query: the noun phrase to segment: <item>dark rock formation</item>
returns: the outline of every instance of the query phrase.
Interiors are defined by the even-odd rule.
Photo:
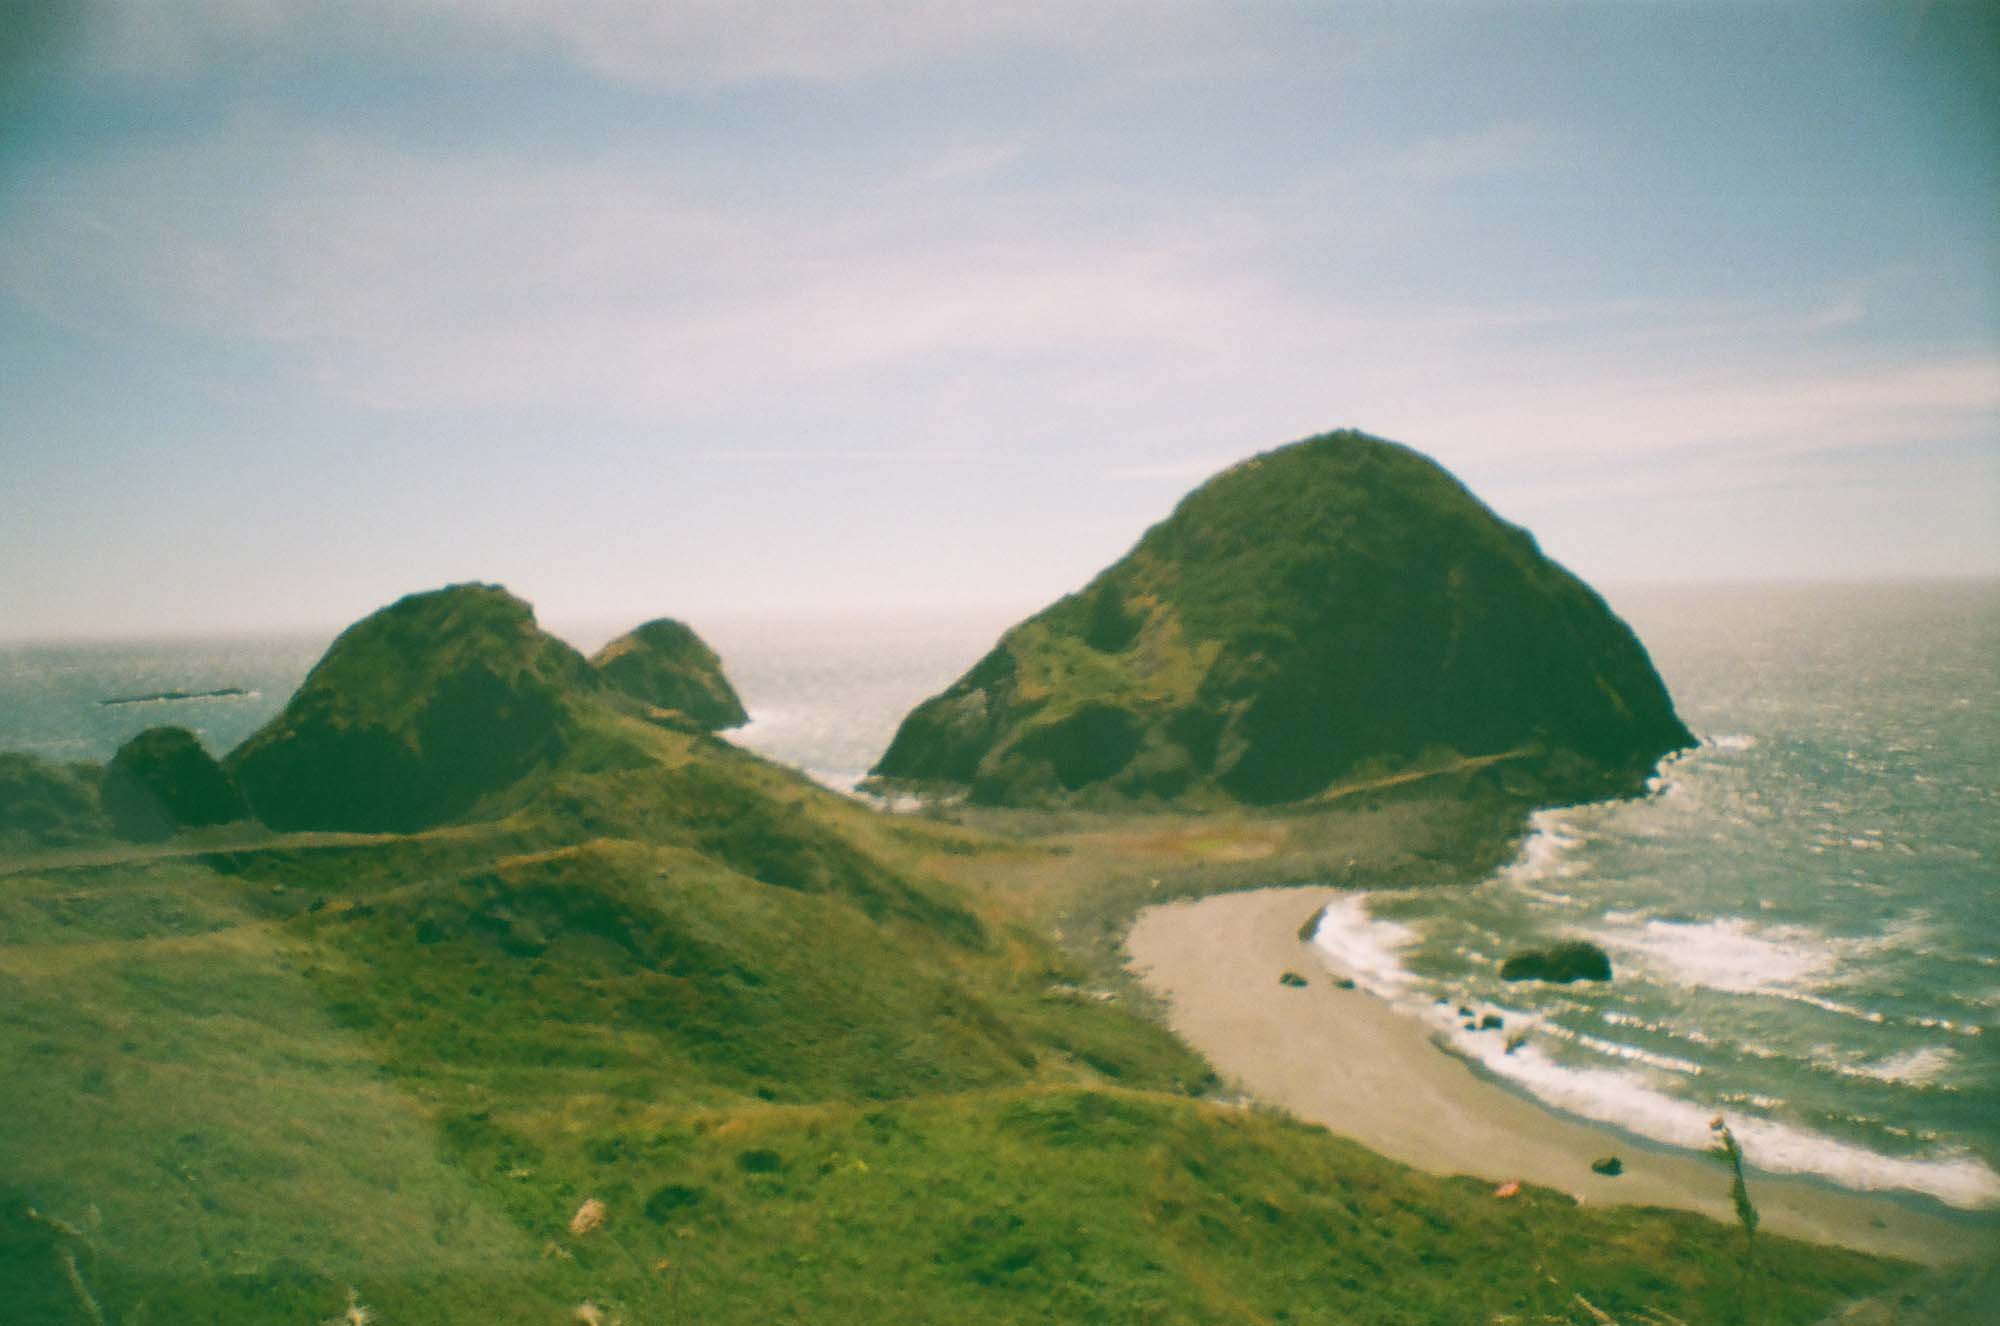
[[[98,792],[100,771],[94,764],[58,765],[24,753],[0,752],[0,847],[11,849],[70,846],[105,839],[109,834],[109,825],[101,810]]]
[[[217,689],[194,692],[175,690],[162,691],[130,696],[105,698],[99,701],[100,706],[118,706],[144,703],[244,697],[249,693],[242,687],[225,687]]]
[[[1692,743],[1638,640],[1593,591],[1541,554],[1530,534],[1501,520],[1437,464],[1399,445],[1346,431],[1310,439],[1246,461],[1207,482],[1087,587],[1015,627],[957,683],[911,712],[873,772],[886,784],[966,788],[983,803],[1120,802],[1193,798],[1271,804],[1309,799],[1338,785],[1415,770],[1476,767],[1477,757],[1496,757],[1544,801],[1636,793],[1661,755]]]
[[[350,627],[336,640],[281,713],[230,754],[226,762],[256,814],[274,828],[410,831],[460,816],[480,798],[562,754],[577,729],[577,700],[599,688],[598,676],[576,650],[539,630],[530,607],[498,586],[466,584],[407,597]]]
[[[1585,941],[1567,941],[1543,950],[1530,950],[1512,955],[1503,962],[1500,975],[1506,981],[1537,980],[1558,983],[1567,983],[1579,980],[1606,981],[1612,979],[1612,968],[1607,954],[1600,947]]]
[[[723,671],[719,658],[693,630],[679,621],[663,618],[645,624],[607,644],[590,662],[612,687],[653,707],[682,712],[703,728],[715,730],[739,726],[749,718]]]
[[[248,809],[235,783],[190,730],[177,726],[160,726],[146,729],[121,746],[105,769],[99,791],[103,807],[119,837],[143,841],[165,838],[181,828],[226,823],[250,817]]]
[[[1592,1162],[1591,1169],[1597,1174],[1609,1177],[1616,1177],[1623,1173],[1622,1159],[1614,1155],[1598,1158]]]

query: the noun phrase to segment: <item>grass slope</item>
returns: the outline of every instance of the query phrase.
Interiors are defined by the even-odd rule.
[[[1129,826],[887,820],[712,740],[600,709],[588,713],[562,761],[480,804],[485,819],[399,838],[276,837],[267,844],[0,873],[0,1318],[30,1322],[321,1322],[364,1311],[370,1322],[1434,1322],[1589,1319],[1574,1295],[1620,1317],[1650,1308],[1693,1322],[1731,1319],[1739,1274],[1734,1232],[1687,1216],[1580,1210],[1555,1193],[1497,1202],[1482,1185],[1419,1176],[1310,1127],[1212,1102],[1208,1068],[1122,998],[1101,998],[1102,947],[1066,947],[1047,932],[1083,924],[1097,885],[1105,929],[1165,876],[1170,890],[1397,842],[1446,853],[1485,833],[1477,816],[1431,840],[1404,832],[1426,815],[1389,804],[1141,837]],[[1856,1254],[1769,1241],[1758,1252],[1772,1321],[1810,1322],[1836,1301],[1895,1283],[1907,1268]]]

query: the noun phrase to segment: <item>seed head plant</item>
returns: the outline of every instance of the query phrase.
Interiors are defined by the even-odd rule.
[[[1730,1169],[1732,1175],[1731,1198],[1740,1225],[1745,1235],[1741,1285],[1739,1291],[1739,1320],[1750,1321],[1750,1289],[1754,1266],[1754,1236],[1759,1223],[1759,1215],[1749,1195],[1745,1178],[1743,1152],[1732,1131],[1720,1115],[1709,1123],[1715,1138],[1712,1154]]]

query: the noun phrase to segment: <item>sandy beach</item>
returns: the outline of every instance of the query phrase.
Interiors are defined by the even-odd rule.
[[[1546,1109],[1475,1072],[1431,1043],[1426,1028],[1362,989],[1338,989],[1298,931],[1339,890],[1309,887],[1263,889],[1159,906],[1141,913],[1127,940],[1132,967],[1147,987],[1168,1002],[1172,1028],[1245,1092],[1411,1166],[1435,1173],[1521,1181],[1569,1192],[1588,1203],[1669,1206],[1732,1222],[1726,1172],[1711,1159],[1668,1150]],[[1887,1197],[1850,1193],[1807,1179],[1753,1173],[1752,1192],[1768,1231],[1937,1264],[2000,1253],[2000,1227],[1926,1211]],[[1592,1160],[1612,1153],[1623,1159],[1624,1173],[1614,1179],[1591,1172]],[[1289,969],[1309,977],[1304,989],[1283,988],[1277,978]]]

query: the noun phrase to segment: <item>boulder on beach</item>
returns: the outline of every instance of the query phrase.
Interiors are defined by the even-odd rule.
[[[1477,771],[1503,764],[1505,778],[1547,800],[1637,793],[1662,755],[1693,743],[1638,639],[1593,590],[1542,554],[1530,534],[1498,517],[1437,463],[1398,445],[1347,430],[1316,437],[1249,459],[1206,482],[1089,585],[1014,627],[956,683],[910,712],[872,772],[881,786],[965,792],[987,804],[1289,803],[1411,772]]]
[[[406,597],[355,624],[338,637],[280,714],[231,753],[225,761],[258,817],[275,828],[413,831],[459,816],[481,798],[561,755],[577,729],[578,705],[602,684],[581,653],[539,629],[530,606],[496,585],[462,584]]]
[[[1586,941],[1569,941],[1544,949],[1523,951],[1510,956],[1503,962],[1500,973],[1502,979],[1508,981],[1537,980],[1555,983],[1567,983],[1580,980],[1605,981],[1612,979],[1612,968],[1607,954],[1600,947]]]
[[[167,837],[182,828],[220,824],[249,818],[249,810],[237,785],[189,729],[178,726],[156,726],[142,731],[120,747],[104,770],[100,786],[101,803],[115,833],[125,838],[147,842]]]
[[[604,646],[589,662],[613,688],[651,706],[684,714],[702,729],[717,730],[739,726],[748,721],[748,715],[723,671],[719,657],[688,625],[665,617],[644,624]]]

